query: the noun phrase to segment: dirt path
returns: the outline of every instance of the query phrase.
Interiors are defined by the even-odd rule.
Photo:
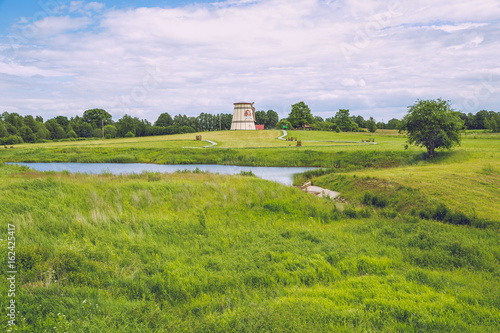
[[[313,194],[320,197],[329,197],[333,199],[334,199],[340,195],[340,193],[335,191],[333,191],[316,186],[311,185],[311,182],[306,183],[300,187],[305,192]]]

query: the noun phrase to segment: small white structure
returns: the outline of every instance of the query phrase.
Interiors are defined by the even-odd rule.
[[[241,103],[234,103],[234,111],[232,121],[231,130],[255,130],[255,109],[253,106],[254,103],[239,102]]]

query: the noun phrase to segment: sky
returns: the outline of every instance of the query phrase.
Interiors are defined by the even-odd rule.
[[[122,1],[0,0],[0,112],[39,115],[46,120],[59,115],[73,117],[93,108],[104,108],[117,120],[125,114],[154,122],[162,112],[195,116],[201,113],[232,113],[234,102],[254,102],[257,110],[273,110],[285,118],[295,103],[304,101],[315,116],[331,117],[340,109],[349,109],[351,114],[386,122],[392,118],[401,118],[418,99],[448,99],[453,108],[466,113],[487,110],[500,111],[500,0],[395,0],[258,0],[194,1],[128,0]]]

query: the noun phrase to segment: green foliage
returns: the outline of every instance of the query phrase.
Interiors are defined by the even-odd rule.
[[[154,126],[165,127],[166,127],[170,126],[174,124],[174,122],[172,118],[167,112],[160,114],[160,115],[157,120],[154,124]]]
[[[373,118],[374,117],[370,117],[369,121],[366,122],[367,127],[369,131],[369,132],[373,133],[376,132],[377,129],[376,124]]]
[[[461,139],[460,132],[463,127],[463,122],[458,115],[458,113],[452,110],[448,102],[440,99],[435,100],[418,100],[417,103],[409,107],[407,115],[403,119],[401,125],[400,132],[405,132],[408,138],[408,143],[417,145],[421,147],[426,147],[429,157],[433,158],[435,149],[443,148],[450,149],[454,146],[460,144]]]
[[[291,123],[286,119],[281,119],[276,125],[276,129],[284,129],[289,130],[293,129],[293,127]]]
[[[131,116],[127,115],[125,115],[117,122],[118,128],[118,133],[117,133],[119,137],[126,137],[127,133],[132,133],[134,137],[136,134],[136,129],[134,120]]]
[[[294,128],[302,127],[304,125],[308,124],[308,125],[313,123],[313,117],[309,108],[303,101],[300,102],[293,105],[290,113],[287,119],[291,124]]]
[[[266,129],[274,129],[279,120],[279,116],[278,115],[275,111],[271,110],[268,110],[266,114],[266,118],[267,120],[265,126]]]
[[[258,125],[266,125],[268,121],[266,112],[264,111],[256,111],[255,114],[255,123]]]
[[[112,116],[106,111],[102,109],[89,109],[91,110],[87,110],[83,113],[82,120],[87,123],[91,125],[92,129],[101,128],[104,122],[104,126],[108,125],[112,123]]]
[[[500,322],[499,257],[498,231],[446,224],[432,220],[389,219],[376,214],[377,207],[358,208],[355,204],[340,204],[253,177],[229,176],[187,172],[167,175],[148,173],[126,176],[103,175],[99,176],[33,172],[28,169],[9,165],[0,165],[0,218],[15,224],[18,231],[17,258],[19,272],[16,295],[18,331],[153,332],[215,332],[302,331],[306,332],[359,331],[496,331]],[[396,194],[410,190],[391,186],[377,179],[337,175],[337,183],[347,189],[358,185],[373,186],[359,193],[360,200],[367,191],[382,197],[375,189],[394,190]],[[3,245],[0,254],[5,257],[7,248]],[[1,306],[6,307],[6,297],[0,299]],[[0,284],[2,293],[6,294],[5,284]],[[3,316],[0,323],[5,326],[7,317]],[[7,233],[4,224],[0,232]]]
[[[358,131],[359,127],[352,119],[349,114],[349,110],[347,109],[341,109],[335,114],[334,119],[334,121],[337,126],[341,131],[345,132]]]
[[[118,132],[116,126],[112,125],[106,125],[104,128],[104,133],[106,138],[108,138],[109,135],[109,138],[115,138]]]
[[[249,171],[243,171],[243,169],[240,173],[240,175],[244,176],[248,176],[255,177],[255,175],[251,170]]]
[[[24,143],[23,138],[17,135],[9,135],[9,136],[2,138],[0,138],[0,144],[7,145],[19,144]]]

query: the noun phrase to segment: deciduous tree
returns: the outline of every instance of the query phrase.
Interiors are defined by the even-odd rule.
[[[450,149],[456,145],[460,145],[461,137],[460,135],[463,128],[464,123],[460,118],[457,112],[451,109],[449,102],[441,99],[435,100],[419,100],[413,105],[408,107],[408,112],[403,119],[400,133],[405,132],[407,136],[409,144],[413,144],[426,148],[430,159],[434,156],[435,149],[442,148]]]
[[[288,120],[291,124],[293,127],[298,128],[296,127],[301,127],[306,124],[311,124],[313,121],[313,117],[309,108],[305,103],[301,101],[301,102],[292,105],[292,109],[289,115]]]

